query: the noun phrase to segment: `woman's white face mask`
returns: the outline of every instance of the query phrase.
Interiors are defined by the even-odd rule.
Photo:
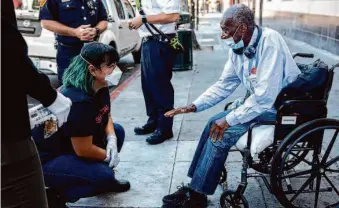
[[[122,72],[118,66],[115,66],[114,70],[109,74],[106,74],[105,77],[105,81],[107,82],[108,86],[110,86],[117,85],[119,82],[120,78],[122,74]]]

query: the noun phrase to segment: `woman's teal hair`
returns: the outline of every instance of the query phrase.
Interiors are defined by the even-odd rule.
[[[90,73],[89,68],[89,64],[79,55],[72,60],[70,65],[69,66],[65,71],[63,75],[63,85],[66,87],[73,87],[78,88],[85,92],[89,94],[93,93],[94,78]]]
[[[98,69],[100,69],[101,64],[104,63],[108,66],[119,61],[119,55],[113,47],[97,42],[92,42],[84,45],[79,55],[74,58],[69,66],[65,71],[63,75],[63,83],[64,87],[73,87],[78,88],[85,92],[89,94],[93,93],[94,78],[91,74],[89,70],[89,64],[91,64]]]

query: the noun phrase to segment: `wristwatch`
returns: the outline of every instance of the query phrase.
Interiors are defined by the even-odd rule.
[[[147,20],[146,15],[141,15],[142,19],[142,23],[145,23],[143,24],[147,23]]]

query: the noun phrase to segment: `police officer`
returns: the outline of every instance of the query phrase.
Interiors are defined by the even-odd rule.
[[[144,10],[145,15],[137,15],[130,23],[130,27],[134,29],[139,29],[139,34],[144,40],[142,47],[141,75],[142,87],[143,92],[146,105],[147,114],[149,118],[146,124],[140,127],[136,127],[134,131],[139,135],[153,133],[145,140],[150,144],[158,144],[168,139],[173,137],[172,127],[173,125],[173,119],[164,117],[164,113],[169,109],[173,109],[174,101],[174,90],[171,82],[172,74],[172,70],[175,60],[175,53],[162,38],[162,36],[158,34],[152,35],[146,27],[144,23],[149,23],[155,26],[169,37],[173,37],[176,33],[176,22],[179,18],[180,8],[180,0],[139,0],[136,5],[141,1],[143,12]]]
[[[41,8],[40,13],[41,24],[43,28],[50,30],[56,34],[57,46],[57,55],[56,59],[58,67],[58,78],[61,85],[62,83],[62,76],[64,71],[69,65],[72,58],[79,54],[82,47],[85,42],[96,40],[99,36],[107,27],[107,15],[106,10],[101,0],[41,0],[40,3]]]

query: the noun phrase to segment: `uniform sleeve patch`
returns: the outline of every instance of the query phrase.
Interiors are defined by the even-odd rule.
[[[41,8],[42,7],[46,4],[47,0],[39,0],[39,4]]]

